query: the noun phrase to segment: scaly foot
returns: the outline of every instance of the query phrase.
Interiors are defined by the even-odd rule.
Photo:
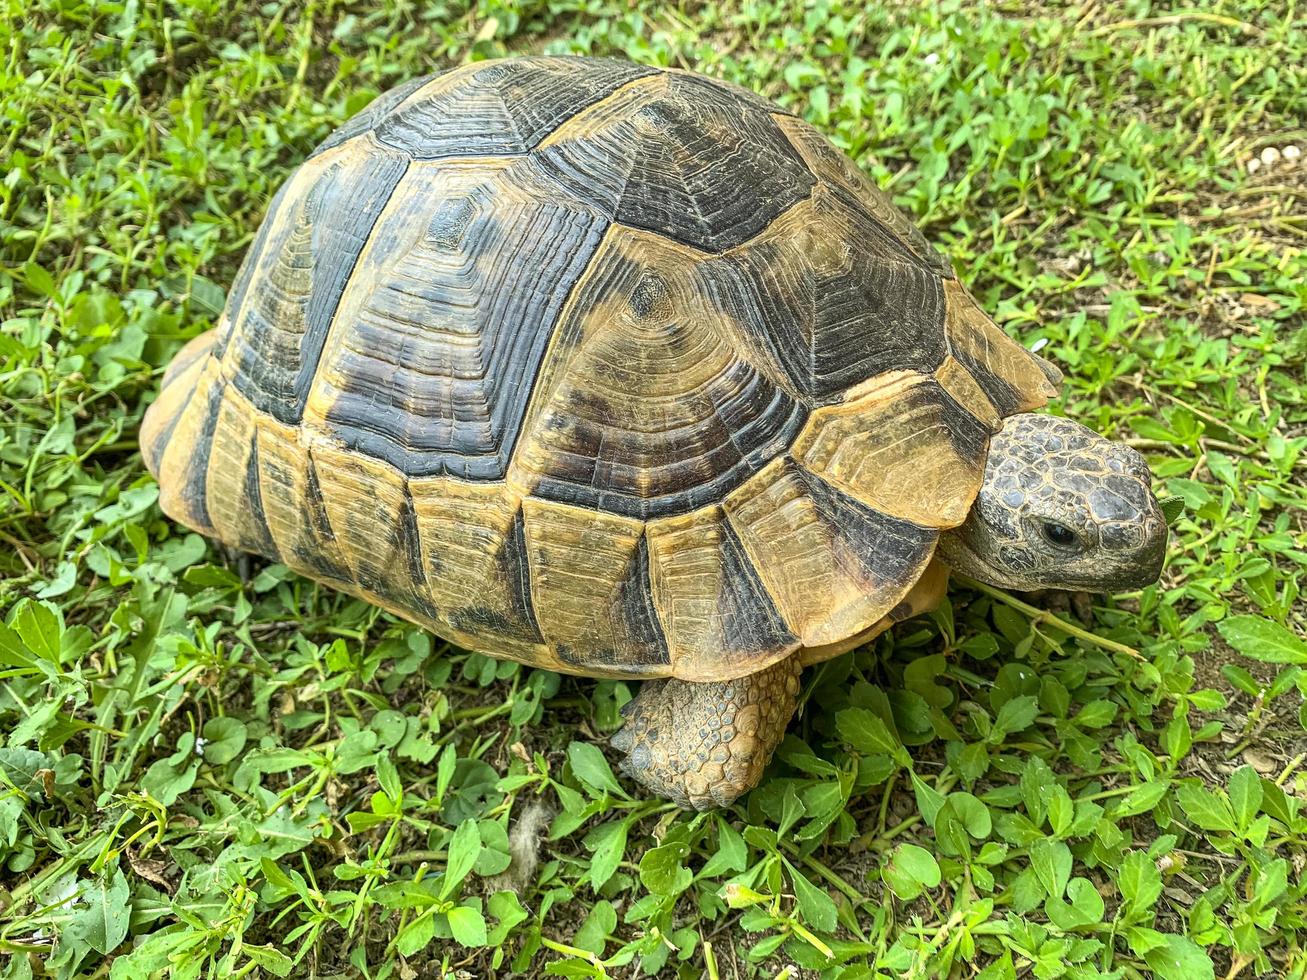
[[[619,768],[651,791],[684,807],[700,810],[726,805],[756,786],[797,705],[801,665],[795,656],[759,672],[730,681],[695,683],[675,679],[644,682],[637,696],[622,709],[627,723],[611,738],[611,744],[628,755]]]

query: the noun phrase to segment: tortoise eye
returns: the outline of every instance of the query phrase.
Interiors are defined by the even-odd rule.
[[[1041,530],[1044,537],[1048,542],[1056,546],[1064,548],[1072,547],[1078,543],[1078,538],[1074,531],[1064,525],[1054,522],[1044,522],[1041,526]]]

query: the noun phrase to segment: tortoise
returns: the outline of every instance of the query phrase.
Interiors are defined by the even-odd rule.
[[[144,419],[139,441],[166,515],[197,532],[384,607],[458,645],[552,671],[644,681],[613,740],[628,775],[684,807],[724,806],[755,786],[797,705],[801,668],[843,652],[939,602],[950,568],[1001,587],[1107,591],[1144,586],[1159,577],[1168,532],[1142,456],[1065,418],[1030,413],[1058,393],[1059,370],[1006,336],[908,219],[811,125],[747,90],[692,73],[604,59],[529,57],[475,63],[411,81],[383,95],[321,143],[281,186],[243,262],[219,322],[176,354]]]

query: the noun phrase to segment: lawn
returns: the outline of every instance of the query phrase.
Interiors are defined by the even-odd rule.
[[[0,91],[0,977],[487,977],[492,975],[781,977],[1302,978],[1307,972],[1307,401],[1307,16],[1295,0],[1168,7],[1136,0],[1072,5],[610,2],[269,3],[7,0]],[[537,51],[606,54],[694,69],[743,84],[804,114],[897,199],[1006,329],[1061,364],[1069,380],[1056,409],[1146,453],[1173,521],[1172,549],[1159,585],[1096,601],[1088,621],[1043,599],[957,584],[946,606],[804,675],[804,707],[762,786],[726,813],[685,814],[614,776],[605,741],[634,685],[559,677],[454,648],[376,609],[264,564],[244,582],[232,557],[163,518],[135,441],[170,355],[213,322],[274,190],[320,139],[386,89],[444,64]]]

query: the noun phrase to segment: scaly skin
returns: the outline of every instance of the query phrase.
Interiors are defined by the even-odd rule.
[[[802,664],[796,655],[754,674],[724,682],[694,683],[675,679],[645,682],[637,696],[622,709],[627,723],[612,737],[612,745],[628,755],[619,768],[651,791],[684,807],[702,810],[728,805],[757,784],[797,705]]]
[[[1157,580],[1164,561],[1168,530],[1150,486],[1151,476],[1143,458],[1131,448],[1110,441],[1068,419],[1023,413],[1012,417],[991,443],[983,486],[964,525],[941,535],[937,558],[957,570],[994,585],[1022,590],[1051,589],[1110,591],[1143,587]],[[611,742],[628,756],[620,768],[658,795],[699,810],[730,803],[757,784],[796,707],[803,652],[760,672],[728,682],[696,683],[679,680],[647,682],[625,711],[628,721]],[[924,603],[909,604],[913,613],[923,611],[942,590],[942,580]]]
[[[982,488],[963,526],[942,534],[937,555],[956,571],[997,586],[1025,591],[1049,589],[1114,593],[1143,587],[1158,580],[1165,556],[1169,529],[1151,489],[1151,475],[1143,457],[1130,447],[1109,440],[1070,419],[1038,414],[1019,414],[1009,418],[991,442]],[[1050,527],[1062,529],[1066,541],[1050,539]]]

